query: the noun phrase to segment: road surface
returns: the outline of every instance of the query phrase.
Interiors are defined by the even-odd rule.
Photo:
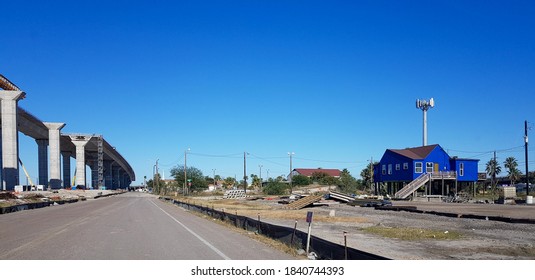
[[[293,259],[291,256],[271,248],[238,232],[231,230],[226,227],[188,213],[182,208],[160,201],[154,195],[132,192],[116,196],[61,205],[0,215],[0,259],[33,260],[49,259],[54,260],[216,260],[270,260]]]

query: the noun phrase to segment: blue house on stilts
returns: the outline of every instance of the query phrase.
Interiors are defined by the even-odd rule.
[[[380,161],[374,165],[374,175],[375,189],[376,193],[385,193],[399,199],[405,199],[412,195],[440,195],[444,196],[449,194],[456,193],[463,188],[474,187],[478,179],[478,159],[462,159],[455,157],[450,157],[439,144],[431,145],[412,148],[400,149],[387,149]]]

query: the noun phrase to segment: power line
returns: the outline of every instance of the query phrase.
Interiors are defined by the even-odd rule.
[[[286,167],[287,165],[279,163],[272,161],[267,158],[263,158],[258,156],[251,153],[250,154],[251,156],[257,159],[259,159],[273,164]],[[287,158],[285,157],[270,157],[273,158]]]
[[[335,163],[346,164],[359,163],[356,161],[345,162],[339,161],[322,160],[313,159],[299,158],[301,157],[294,157],[294,158],[307,161],[321,162],[330,163]]]
[[[176,160],[171,163],[167,164],[159,164],[160,166],[165,167],[169,167],[177,165],[179,162],[183,162],[184,156],[182,156],[182,157]]]
[[[523,144],[522,146],[518,146],[510,148],[500,149],[493,150],[487,151],[466,151],[451,149],[447,149],[447,148],[444,150],[451,151],[461,153],[467,153],[480,154],[482,155],[487,154],[491,154],[495,152],[504,152],[511,151],[516,149],[520,149],[524,148]]]
[[[191,153],[190,151],[189,155],[193,155],[205,157],[223,158],[240,158],[240,155],[242,155],[242,153],[231,154],[227,155],[213,155],[207,154],[195,153]]]

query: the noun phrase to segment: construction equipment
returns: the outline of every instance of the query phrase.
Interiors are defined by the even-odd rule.
[[[103,142],[103,136],[99,135],[97,139],[98,155],[97,165],[98,167],[98,172],[97,185],[98,189],[101,189],[104,185],[104,165],[103,160],[104,162]]]
[[[27,171],[20,158],[18,159],[21,166],[28,180],[28,184],[29,183],[31,187],[35,187],[35,184],[34,186],[32,179],[31,181],[31,177],[30,177],[28,172]]]
[[[76,184],[75,186],[76,179],[77,169],[75,168],[73,177],[71,187],[72,185],[72,189],[76,189]]]

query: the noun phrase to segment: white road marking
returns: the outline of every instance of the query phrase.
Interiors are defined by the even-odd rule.
[[[202,242],[215,252],[217,254],[226,260],[232,260],[222,252],[219,250],[214,246],[190,229],[167,212],[161,208],[157,205],[151,200],[150,202],[167,215],[177,223],[185,229]]]

